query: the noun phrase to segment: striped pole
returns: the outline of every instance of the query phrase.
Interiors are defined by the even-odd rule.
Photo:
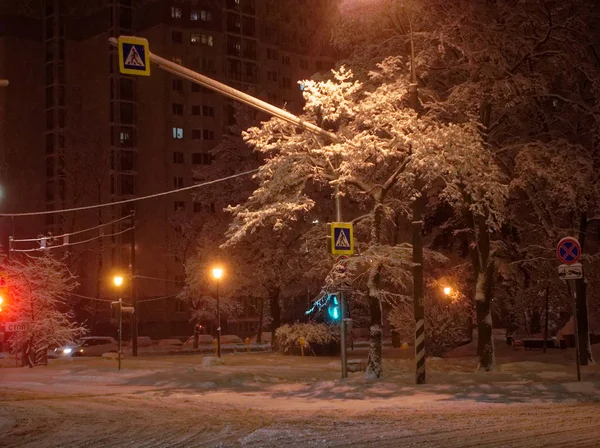
[[[416,384],[425,384],[426,380],[425,353],[425,323],[424,302],[423,297],[424,293],[423,278],[423,250],[422,229],[423,223],[421,219],[424,202],[422,196],[414,201],[413,207],[414,215],[417,220],[413,221],[413,291],[413,298],[415,325],[415,362]]]
[[[424,384],[426,381],[425,358],[425,344],[424,323],[424,319],[420,319],[416,321],[415,334],[415,352],[416,374],[416,384]]]

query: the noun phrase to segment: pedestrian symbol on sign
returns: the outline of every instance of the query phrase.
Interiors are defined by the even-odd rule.
[[[345,249],[350,249],[351,246],[349,240],[349,229],[337,229],[338,233],[337,239],[335,244],[336,248]]]
[[[129,52],[124,64],[127,67],[133,66],[134,67],[140,67],[144,68],[145,66],[144,62],[142,61],[137,49],[136,50],[136,46],[132,45]]]

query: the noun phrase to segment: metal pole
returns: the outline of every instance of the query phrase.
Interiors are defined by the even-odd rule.
[[[345,320],[346,316],[345,295],[343,290],[340,290],[339,294],[340,298],[340,312],[341,316],[340,323],[340,328],[341,370],[342,378],[347,378],[347,358],[346,341]],[[342,222],[342,212],[341,199],[339,193],[339,185],[336,184],[335,189],[335,198],[336,220],[338,222]]]
[[[575,346],[577,374],[577,381],[581,381],[580,353],[579,352],[579,340],[577,319],[578,317],[577,303],[576,280],[569,280],[570,285],[572,289],[573,295],[573,312],[574,328]]]
[[[13,236],[9,236],[9,248],[7,256],[7,259],[10,260],[11,253],[13,249]]]
[[[217,326],[218,324],[217,333],[217,353],[219,359],[221,356],[221,328],[220,307],[219,286],[219,280],[217,279],[216,285],[217,307]]]
[[[122,300],[123,299],[119,298],[118,322],[118,370],[121,370],[121,361],[122,341]]]
[[[167,59],[161,57],[149,52],[149,59],[160,66],[164,70],[180,76],[238,101],[288,122],[303,128],[309,131],[327,138],[333,141],[339,141],[338,137],[334,134],[323,129],[311,123],[307,122],[292,114],[286,111],[245,93],[205,76],[186,68]],[[113,46],[118,46],[118,40],[112,37],[108,39],[109,44]]]
[[[426,380],[425,349],[425,315],[423,297],[424,286],[423,277],[423,264],[424,260],[423,247],[423,237],[422,239],[423,225],[422,217],[424,206],[424,199],[421,185],[417,175],[414,186],[416,191],[420,193],[413,203],[412,237],[413,241],[413,302],[415,325],[415,375],[416,384],[424,384]],[[414,45],[412,23],[407,13],[409,20],[411,55],[410,64],[411,82],[409,88],[409,105],[415,111],[417,111],[418,105],[418,88],[414,56]]]
[[[139,314],[137,302],[137,294],[135,276],[136,278],[136,261],[135,246],[136,242],[135,233],[135,212],[133,209],[131,212],[131,282],[131,295],[132,305],[135,310],[131,317],[132,333],[132,353],[134,357],[138,357],[138,314]]]
[[[549,303],[549,288],[547,285],[546,289],[545,304],[545,321],[544,334],[543,349],[543,353],[546,353],[548,336],[548,325]]]

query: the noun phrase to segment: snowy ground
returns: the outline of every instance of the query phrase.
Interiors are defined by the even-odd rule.
[[[499,347],[498,372],[474,373],[476,362],[471,356],[429,360],[428,365],[428,385],[418,387],[412,384],[412,363],[409,352],[386,348],[385,379],[366,382],[358,372],[345,381],[339,379],[339,361],[333,358],[286,357],[270,353],[227,354],[222,365],[216,365],[213,358],[197,355],[161,357],[126,358],[119,373],[114,361],[98,359],[56,359],[49,366],[32,369],[13,368],[9,360],[0,360],[0,447],[133,446],[138,447],[191,446],[256,447],[315,446],[413,447],[518,447],[557,446],[600,447],[600,367],[596,365],[583,368],[583,381],[577,384],[571,351],[525,352]],[[355,351],[349,358],[362,358],[365,351]]]

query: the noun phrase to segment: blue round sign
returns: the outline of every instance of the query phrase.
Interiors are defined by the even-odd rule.
[[[572,237],[565,237],[558,242],[557,249],[557,258],[563,263],[568,265],[572,264],[577,263],[581,255],[581,247],[578,240]]]

